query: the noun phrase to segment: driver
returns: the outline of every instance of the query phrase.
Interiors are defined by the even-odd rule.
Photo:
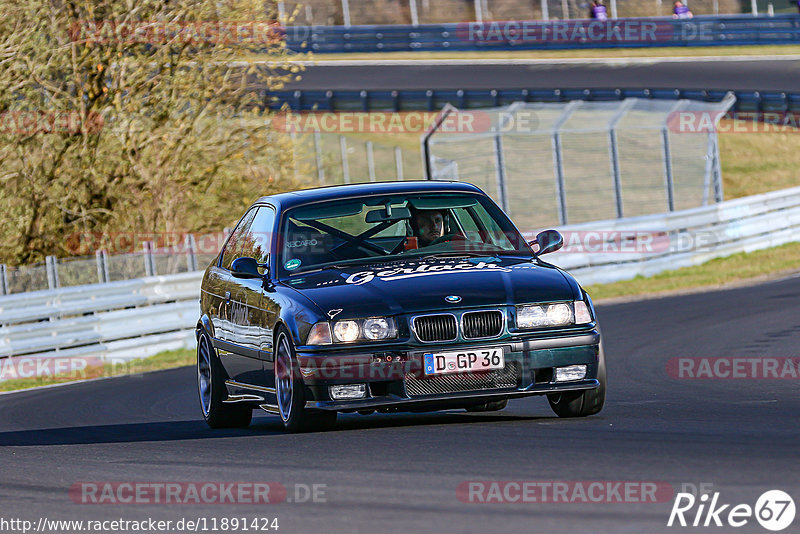
[[[420,247],[425,247],[431,245],[435,240],[445,236],[445,231],[444,216],[442,212],[438,210],[415,210],[414,217],[415,226],[417,230],[417,235]]]

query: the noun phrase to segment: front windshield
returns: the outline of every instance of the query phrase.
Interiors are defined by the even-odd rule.
[[[471,194],[411,193],[320,202],[287,210],[282,221],[279,266],[284,274],[299,273],[331,266],[377,262],[435,255],[532,255],[524,239],[495,204],[486,197]]]

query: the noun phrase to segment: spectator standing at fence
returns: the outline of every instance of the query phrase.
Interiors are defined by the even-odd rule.
[[[693,15],[691,11],[688,6],[684,5],[680,0],[676,0],[674,3],[673,18],[680,19],[686,19],[693,18]]]
[[[607,9],[603,4],[603,0],[593,0],[591,5],[590,18],[603,21],[607,20]]]

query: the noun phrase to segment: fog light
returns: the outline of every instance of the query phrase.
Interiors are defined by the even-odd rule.
[[[587,371],[587,365],[572,365],[572,366],[556,368],[555,379],[556,382],[564,382],[580,380],[585,378]]]
[[[350,384],[346,385],[334,385],[329,388],[332,399],[337,400],[360,399],[366,397],[366,384]]]

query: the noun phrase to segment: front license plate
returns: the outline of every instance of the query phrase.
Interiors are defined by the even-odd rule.
[[[488,370],[501,369],[505,367],[503,348],[497,347],[453,352],[431,353],[424,354],[424,369],[425,375],[430,375]]]

